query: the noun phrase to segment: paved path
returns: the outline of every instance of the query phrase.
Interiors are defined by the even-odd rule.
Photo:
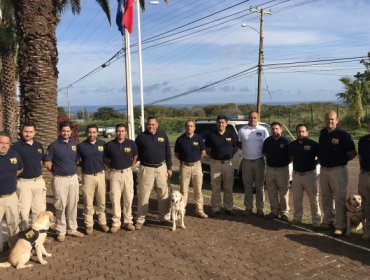
[[[0,269],[0,279],[170,279],[354,279],[370,279],[370,253],[306,231],[291,227],[278,221],[273,221],[253,216],[246,218],[240,215],[231,218],[223,215],[216,219],[203,220],[192,216],[195,210],[191,208],[186,219],[187,230],[179,229],[175,232],[171,231],[169,226],[165,226],[158,222],[155,212],[151,216],[147,224],[141,231],[129,232],[122,231],[116,234],[103,233],[96,230],[93,235],[81,239],[68,237],[64,243],[55,242],[46,249],[54,255],[48,259],[48,264],[43,266],[37,263],[30,269],[18,270],[14,268]],[[81,218],[78,223],[83,224]]]

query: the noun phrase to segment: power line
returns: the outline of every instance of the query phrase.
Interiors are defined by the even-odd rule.
[[[291,67],[306,67],[316,65],[316,66],[321,65],[325,65],[333,63],[340,63],[352,62],[357,59],[365,59],[368,57],[365,56],[361,57],[345,58],[325,59],[319,60],[303,61],[283,63],[267,64],[263,66],[271,66],[286,65],[278,68]],[[200,91],[218,84],[225,82],[230,81],[250,73],[250,71],[257,68],[257,65],[250,68],[239,72],[217,81],[210,83],[198,88],[191,90],[172,96],[154,101],[147,105],[152,105],[165,102],[171,100],[187,95]],[[315,62],[317,64],[311,64]],[[297,63],[299,65],[293,65]],[[277,68],[272,68],[275,69]]]
[[[158,100],[150,103],[147,105],[152,105],[160,103],[174,99],[184,96],[188,95],[195,92],[200,91],[226,81],[233,78],[245,73],[257,67],[258,66],[254,66],[246,70],[244,70],[229,76],[223,79],[216,81],[195,89],[187,91],[183,93],[179,94],[169,97],[161,99]]]

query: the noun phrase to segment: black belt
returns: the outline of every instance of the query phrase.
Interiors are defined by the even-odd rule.
[[[223,164],[227,163],[231,161],[231,159],[227,160],[216,160],[219,162],[222,164]]]
[[[18,180],[29,180],[36,181],[43,178],[42,177],[40,174],[40,176],[31,178],[25,178],[19,177]]]
[[[261,157],[257,159],[248,159],[244,158],[244,159],[249,161],[253,163],[263,158],[264,157]]]
[[[193,162],[189,162],[181,161],[181,165],[182,164],[186,166],[193,166],[197,164],[198,162],[199,164],[199,161]]]
[[[157,168],[161,167],[164,163],[164,162],[156,164],[147,163],[143,162],[141,162],[141,165],[148,167]]]
[[[99,171],[101,172],[93,173],[85,173],[84,171],[83,175],[90,175],[97,176],[104,173],[102,172],[104,171]]]
[[[12,195],[14,193],[9,193],[11,194],[0,194],[0,198],[2,198],[7,197]]]
[[[294,170],[294,174],[297,174],[301,176],[307,175],[306,174],[314,171],[315,170],[311,170],[303,172],[295,171]]]
[[[113,169],[112,167],[111,171],[116,172],[124,173],[126,171],[132,168],[130,167],[123,169]]]

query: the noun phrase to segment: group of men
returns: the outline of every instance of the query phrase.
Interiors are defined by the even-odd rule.
[[[296,125],[296,140],[290,141],[282,135],[283,127],[281,123],[275,121],[271,125],[271,137],[265,127],[259,124],[259,116],[257,112],[249,113],[248,124],[242,127],[238,132],[238,138],[226,130],[228,119],[224,116],[217,116],[217,131],[208,134],[205,141],[206,146],[209,150],[211,161],[212,209],[214,215],[218,215],[220,211],[220,189],[222,180],[224,195],[224,206],[226,214],[233,215],[232,208],[232,181],[234,169],[232,159],[238,146],[242,151],[242,159],[241,166],[243,183],[245,190],[245,207],[244,215],[248,216],[252,214],[253,204],[253,188],[256,192],[256,215],[265,217],[264,203],[265,199],[264,192],[265,186],[269,197],[271,212],[265,216],[269,218],[278,218],[289,223],[289,194],[290,184],[289,163],[293,163],[292,185],[294,213],[292,223],[297,224],[302,223],[303,207],[303,195],[306,191],[310,205],[312,221],[312,227],[316,229],[334,229],[334,234],[338,236],[342,235],[346,227],[346,202],[348,179],[347,163],[357,156],[354,142],[348,133],[337,127],[338,119],[336,112],[330,111],[325,114],[325,127],[320,131],[319,142],[308,138],[308,127],[304,123]],[[370,240],[370,205],[370,134],[361,138],[359,142],[360,173],[359,180],[359,192],[363,198],[364,213],[366,220],[365,230],[362,239]],[[320,187],[323,214],[322,218],[319,203],[319,189],[316,168],[319,162],[321,166]]]
[[[21,129],[21,139],[10,147],[11,139],[5,132],[0,132],[0,220],[5,214],[10,236],[28,227],[30,211],[33,221],[38,213],[46,209],[46,187],[42,175],[42,164],[53,173],[52,186],[56,216],[57,241],[63,242],[67,234],[76,237],[84,237],[77,224],[77,208],[79,197],[79,184],[76,167],[81,166],[84,209],[85,234],[92,235],[94,228],[93,213],[98,215],[98,225],[101,231],[115,233],[121,230],[121,223],[127,231],[141,230],[144,225],[149,206],[149,200],[152,190],[156,190],[160,219],[166,223],[169,221],[169,179],[172,175],[172,165],[170,143],[165,132],[158,130],[159,124],[157,117],[148,117],[146,130],[138,135],[135,141],[128,139],[126,125],[117,123],[115,139],[107,143],[98,138],[98,126],[87,125],[85,141],[78,143],[72,138],[71,122],[60,123],[58,138],[48,146],[45,154],[41,143],[34,140],[36,129],[34,123],[25,123]],[[204,212],[202,192],[203,178],[201,161],[207,154],[210,159],[212,194],[211,198],[212,216],[218,216],[223,205],[226,215],[235,215],[233,208],[233,191],[234,171],[232,159],[239,147],[242,151],[241,169],[245,193],[245,216],[251,215],[253,207],[253,189],[256,189],[256,215],[265,217],[264,192],[265,184],[269,196],[271,211],[266,217],[289,221],[289,164],[293,161],[293,179],[292,183],[294,214],[292,223],[301,223],[303,211],[303,192],[307,193],[310,203],[313,228],[335,228],[334,234],[341,236],[345,228],[345,203],[348,180],[347,162],[356,156],[356,149],[350,135],[337,127],[338,121],[337,114],[332,111],[325,114],[326,127],[321,130],[318,143],[308,138],[308,126],[299,123],[296,128],[297,139],[291,142],[282,134],[283,128],[279,122],[273,122],[271,126],[272,136],[259,122],[259,115],[255,112],[249,113],[248,124],[239,129],[238,136],[227,129],[228,121],[226,116],[217,116],[217,130],[207,133],[205,141],[195,133],[196,123],[192,120],[186,121],[184,134],[177,138],[174,149],[175,155],[180,160],[180,190],[187,205],[189,186],[193,185],[196,216],[205,219],[209,216]],[[366,135],[359,140],[360,165],[361,169],[359,191],[363,198],[366,219],[370,218],[369,210],[370,166],[370,135]],[[106,193],[105,166],[109,169],[110,188],[109,195],[112,206],[112,227],[107,226],[106,209]],[[137,216],[133,223],[132,205],[134,194],[133,168],[139,160]],[[317,163],[321,163],[320,188],[324,215],[321,222],[316,167]],[[367,221],[363,238],[370,239],[370,225]],[[97,205],[95,211],[94,198]]]
[[[148,210],[149,197],[154,185],[159,198],[161,215],[164,219],[168,220],[168,192],[167,177],[171,175],[171,156],[168,138],[163,132],[157,131],[159,121],[154,117],[148,117],[148,130],[137,137],[136,142],[126,138],[127,130],[124,124],[116,124],[116,139],[106,143],[98,138],[98,128],[95,124],[87,126],[86,132],[87,138],[79,144],[72,137],[72,127],[70,122],[62,122],[59,127],[59,137],[49,145],[45,154],[42,144],[34,140],[36,133],[36,126],[30,122],[24,123],[21,129],[21,138],[11,146],[10,136],[5,132],[0,132],[0,221],[5,216],[7,222],[9,234],[11,238],[20,230],[27,229],[39,213],[46,209],[46,186],[42,174],[42,165],[53,174],[52,181],[56,221],[57,241],[64,242],[66,235],[84,238],[84,233],[78,231],[77,216],[77,209],[79,197],[79,182],[77,172],[77,166],[81,167],[84,210],[85,233],[89,235],[93,233],[94,225],[93,214],[97,212],[100,231],[115,233],[121,229],[121,217],[123,213],[124,228],[130,231],[141,228],[145,220],[145,216]],[[137,223],[133,226],[132,205],[134,194],[132,169],[136,163],[138,156],[140,157],[138,213]],[[109,167],[110,189],[109,194],[112,205],[112,226],[108,228],[106,214],[106,189],[105,166]],[[123,208],[121,211],[121,201],[123,197]],[[93,204],[96,199],[96,212]],[[29,221],[30,212],[33,218]]]

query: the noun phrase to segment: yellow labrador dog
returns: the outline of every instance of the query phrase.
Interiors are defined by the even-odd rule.
[[[170,197],[171,201],[170,211],[172,220],[172,231],[176,231],[176,223],[178,219],[179,218],[180,218],[181,224],[181,228],[185,229],[186,228],[184,223],[185,211],[185,206],[182,199],[182,194],[177,190],[172,190]]]
[[[348,197],[346,202],[347,210],[346,214],[347,218],[347,228],[346,235],[350,237],[352,230],[357,230],[355,231],[362,229],[364,220],[364,217],[362,205],[362,199],[360,195],[355,195],[353,194]]]
[[[50,222],[53,218],[53,213],[49,211],[42,211],[37,217],[31,228],[19,233],[18,236],[19,238],[14,247],[11,251],[7,262],[0,263],[0,267],[8,267],[12,265],[18,269],[31,267],[34,265],[26,263],[31,259],[32,254],[32,250],[34,247],[36,252],[38,261],[43,265],[48,262],[43,259],[43,255],[48,257],[52,255],[46,252],[43,244],[47,236],[47,231],[50,225]]]

